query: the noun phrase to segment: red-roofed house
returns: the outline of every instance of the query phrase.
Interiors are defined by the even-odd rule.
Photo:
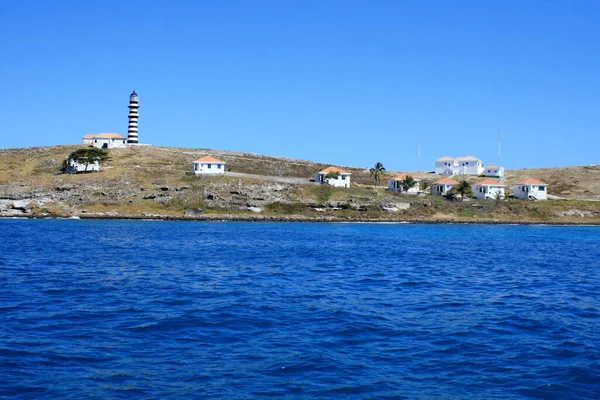
[[[528,178],[513,185],[513,195],[518,198],[524,199],[539,200],[547,200],[547,184],[538,179]]]
[[[404,192],[408,194],[418,194],[419,190],[420,179],[414,179],[414,183],[412,187],[405,191],[403,187],[404,181],[409,177],[413,177],[405,173],[403,173],[393,178],[388,181],[388,189],[394,191]]]
[[[102,133],[98,134],[88,134],[83,137],[83,143],[98,148],[110,149],[111,148],[126,148],[126,138],[118,133]]]
[[[223,161],[211,156],[205,156],[193,162],[193,170],[196,175],[205,174],[225,174],[225,167],[226,163]]]
[[[459,182],[450,178],[445,177],[435,182],[431,186],[431,194],[442,196],[445,196],[454,186],[459,184]]]
[[[338,167],[330,166],[316,173],[314,178],[315,182],[323,184],[327,184],[332,186],[350,188],[350,173],[339,168]],[[337,178],[334,176],[337,175]]]
[[[505,196],[505,185],[501,184],[498,180],[492,179],[484,179],[471,186],[474,198],[485,199],[495,199],[499,198],[503,199]]]

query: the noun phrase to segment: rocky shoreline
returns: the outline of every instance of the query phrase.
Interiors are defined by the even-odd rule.
[[[123,215],[111,213],[88,213],[66,217],[43,215],[22,214],[18,216],[0,215],[0,219],[29,219],[98,220],[150,220],[173,221],[204,222],[282,222],[327,223],[379,223],[402,224],[451,224],[474,225],[540,225],[573,226],[600,226],[600,222],[592,221],[537,221],[531,220],[527,221],[493,220],[486,219],[468,220],[413,218],[404,219],[390,218],[348,218],[332,216],[325,216],[317,217],[294,215],[287,216],[259,215],[207,214],[192,217],[188,216],[177,216],[150,214],[144,215]]]

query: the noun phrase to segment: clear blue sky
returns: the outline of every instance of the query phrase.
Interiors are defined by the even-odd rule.
[[[444,155],[476,155],[487,164],[497,163],[497,129],[502,130],[502,162],[508,169],[600,163],[600,0],[540,1],[355,1],[351,0],[129,1],[90,0],[62,1],[0,1],[0,148],[79,143],[84,133],[127,132],[128,97],[134,87],[140,94],[140,141],[156,145],[212,148],[292,157],[342,165],[371,166],[379,160],[390,170],[417,170],[417,137],[421,135],[422,169],[433,169],[434,160]]]

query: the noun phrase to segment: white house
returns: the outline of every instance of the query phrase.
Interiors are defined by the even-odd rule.
[[[547,200],[547,184],[537,179],[529,178],[524,180],[513,185],[513,195],[518,198],[526,199],[539,200]]]
[[[457,167],[457,163],[453,157],[447,156],[443,156],[435,161],[435,173],[440,174],[453,175],[454,173],[455,167]]]
[[[70,158],[67,158],[67,167],[65,172],[68,173],[91,172],[100,172],[100,164],[98,160],[88,164],[87,168],[85,163],[79,163],[74,160]]]
[[[485,168],[485,176],[488,177],[503,178],[504,176],[504,167],[500,167],[495,165],[491,165]]]
[[[471,186],[472,191],[475,198],[482,199],[494,199],[499,198],[503,199],[505,196],[505,186],[498,181],[494,179],[485,179],[478,182]]]
[[[442,196],[446,196],[447,194],[454,186],[459,184],[459,182],[450,178],[446,177],[434,182],[431,186],[431,194],[436,195]]]
[[[193,170],[196,175],[203,174],[225,174],[225,167],[226,163],[223,161],[218,159],[211,156],[205,156],[193,162]]]
[[[473,156],[458,157],[454,158],[449,156],[445,156],[436,160],[435,165],[435,170],[436,174],[442,174],[455,175],[459,174],[470,175],[479,175],[483,174],[485,170],[483,162],[477,158]]]
[[[111,148],[126,148],[127,146],[125,137],[117,133],[101,133],[99,134],[91,134],[83,136],[83,143],[98,148],[110,149]]]
[[[393,178],[388,181],[388,189],[394,191],[404,192],[403,184],[407,177],[413,177],[405,173],[403,173]],[[420,179],[414,179],[414,183],[412,187],[408,189],[405,193],[410,194],[418,194],[419,190]]]
[[[326,184],[337,187],[341,187],[350,188],[350,173],[334,166],[330,166],[315,174],[314,180],[319,183]],[[334,176],[327,177],[328,174],[338,175],[336,179]]]

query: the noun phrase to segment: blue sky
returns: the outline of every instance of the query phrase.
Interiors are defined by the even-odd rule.
[[[511,169],[600,163],[600,1],[372,1],[334,0],[146,1],[21,1],[0,1],[0,148],[79,143],[83,134],[105,132],[127,133],[128,94],[135,88],[140,96],[140,142],[169,146],[212,148],[291,157],[342,165],[371,166],[377,161],[394,170],[418,169],[417,144],[421,136],[421,170],[433,169],[434,160],[444,155],[476,155],[487,164],[497,163],[497,131],[502,130],[502,164]]]

